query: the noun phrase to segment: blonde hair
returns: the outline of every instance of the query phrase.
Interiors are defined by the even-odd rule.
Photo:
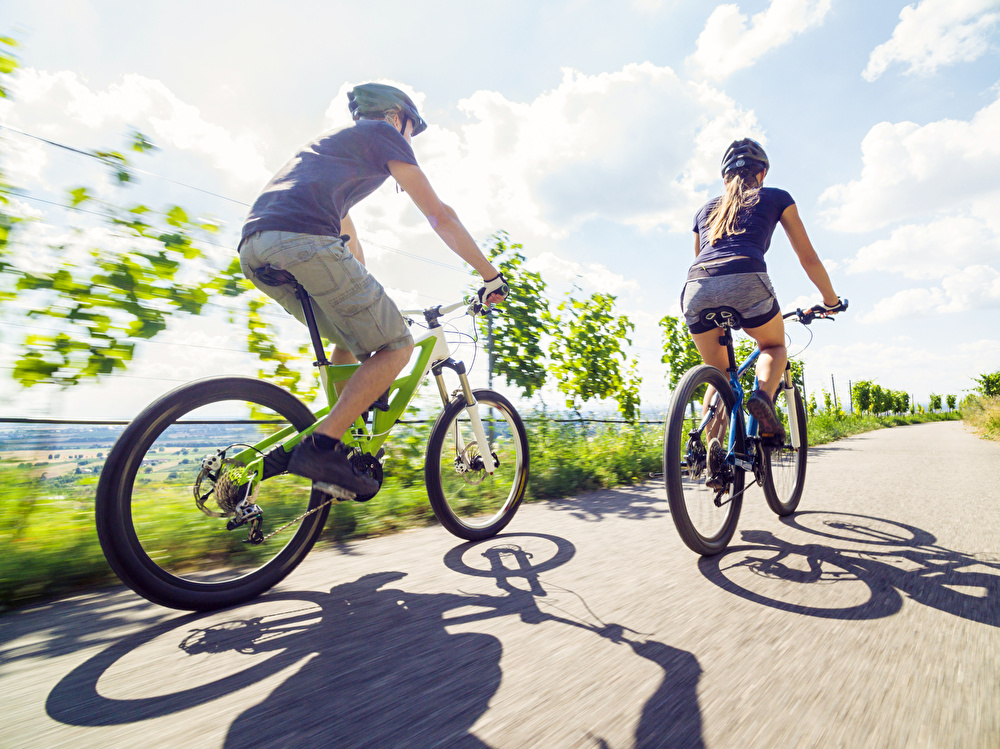
[[[739,170],[731,174],[725,183],[725,192],[708,216],[709,243],[713,245],[725,235],[737,235],[745,232],[745,228],[738,228],[738,219],[740,210],[754,206],[759,202],[759,194],[760,184],[755,173]]]

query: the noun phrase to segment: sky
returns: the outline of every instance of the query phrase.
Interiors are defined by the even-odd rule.
[[[976,375],[1000,370],[1000,70],[1000,0],[877,0],[749,0],[719,5],[693,0],[447,2],[334,2],[47,0],[0,0],[0,34],[17,38],[20,67],[0,108],[0,156],[6,177],[32,198],[17,201],[18,211],[43,219],[30,228],[23,245],[70,242],[71,228],[41,200],[64,201],[67,188],[103,181],[100,165],[9,130],[17,130],[84,149],[120,147],[126,134],[137,128],[160,147],[135,162],[145,172],[134,197],[154,205],[180,204],[223,223],[213,251],[229,258],[246,211],[264,183],[299,147],[327,129],[349,125],[346,91],[367,80],[395,83],[410,92],[430,126],[412,145],[435,189],[480,243],[504,229],[548,282],[551,302],[600,291],[617,295],[616,309],[636,323],[630,354],[639,359],[644,413],[660,412],[670,397],[657,320],[679,313],[679,295],[693,255],[692,218],[699,207],[722,190],[718,164],[728,143],[749,136],[764,144],[772,165],[765,184],[788,189],[839,294],[851,302],[836,322],[789,330],[790,352],[805,361],[807,391],[836,388],[845,401],[848,381],[872,380],[926,403],[930,393],[963,395]],[[145,345],[127,375],[63,391],[39,387],[23,392],[0,376],[0,409],[12,415],[130,418],[159,393],[197,376],[257,371],[253,360],[237,353],[245,334],[217,314],[178,320],[157,343]],[[468,273],[391,181],[351,211],[372,271],[403,308],[455,300],[466,291]],[[779,227],[766,258],[783,309],[820,301]],[[0,341],[0,367],[10,367],[22,329],[6,325]],[[296,347],[306,336],[275,304],[272,317]],[[552,407],[562,400],[549,389],[541,397]]]

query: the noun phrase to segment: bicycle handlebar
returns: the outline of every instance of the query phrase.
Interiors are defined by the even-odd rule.
[[[485,306],[473,298],[467,298],[445,305],[438,305],[424,309],[407,309],[399,311],[403,317],[409,317],[422,316],[429,323],[462,307],[466,307],[466,314],[473,316],[485,316],[498,310],[493,307]]]
[[[836,306],[832,307],[828,307],[823,304],[818,304],[806,310],[799,308],[794,311],[783,315],[783,319],[792,319],[805,325],[809,325],[814,319],[827,319],[833,321],[831,314],[848,309],[849,304],[849,300],[845,298],[841,298]]]

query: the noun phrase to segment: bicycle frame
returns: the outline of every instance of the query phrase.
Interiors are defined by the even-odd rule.
[[[758,422],[752,414],[744,415],[742,407],[745,395],[740,379],[747,370],[755,364],[760,354],[759,346],[754,349],[744,362],[737,367],[731,329],[723,326],[719,342],[726,346],[729,360],[728,374],[730,386],[736,398],[730,417],[726,462],[731,466],[735,466],[747,471],[754,472],[754,456],[750,454],[736,454],[735,449],[736,429],[740,430],[748,439],[756,439],[758,435]],[[717,393],[696,431],[701,434],[713,419],[721,396]],[[781,387],[791,387],[789,366],[786,364]],[[798,449],[799,436],[793,429],[793,443]],[[754,384],[755,389],[759,386],[759,381],[755,375]]]
[[[464,363],[451,359],[443,327],[437,322],[438,318],[466,305],[465,301],[423,310],[402,310],[404,317],[423,315],[430,326],[429,332],[415,342],[415,357],[409,372],[398,378],[389,386],[388,410],[373,409],[370,429],[364,414],[359,417],[344,438],[344,442],[357,448],[363,453],[377,455],[392,428],[409,404],[428,372],[432,371],[444,406],[450,400],[443,376],[443,369],[452,369],[458,375],[475,436],[481,448],[479,452],[487,473],[492,474],[496,467],[478,411],[478,406],[467,377]],[[264,451],[279,444],[287,453],[316,429],[320,419],[329,413],[338,400],[336,385],[347,380],[360,368],[361,364],[335,365],[328,361],[322,348],[312,315],[307,312],[306,317],[316,352],[321,383],[329,404],[315,412],[317,422],[300,432],[290,425],[234,456],[236,460],[244,462],[249,470],[262,475],[261,463]],[[456,429],[456,440],[460,448],[465,447]],[[304,308],[309,302],[307,297],[303,301]]]

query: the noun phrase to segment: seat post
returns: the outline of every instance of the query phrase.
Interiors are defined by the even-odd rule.
[[[313,366],[328,366],[330,363],[326,356],[316,321],[309,294],[297,281],[294,286],[295,296],[300,302],[316,355],[316,361],[314,361]]]

